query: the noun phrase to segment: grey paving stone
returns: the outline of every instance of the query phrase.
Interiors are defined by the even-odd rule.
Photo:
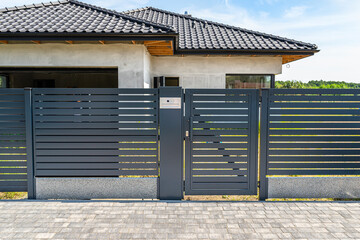
[[[224,202],[135,202],[79,201],[75,202],[65,201],[0,201],[0,239],[157,239],[295,239],[360,239],[360,202],[347,203],[333,202],[247,202],[236,202],[232,203]]]

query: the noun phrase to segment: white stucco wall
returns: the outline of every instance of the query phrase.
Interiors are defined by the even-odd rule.
[[[226,74],[280,74],[282,70],[282,57],[267,57],[234,56],[227,57],[223,56],[211,56],[207,57],[203,56],[173,56],[171,57],[152,57],[152,76],[179,77],[180,79],[180,85],[185,88],[225,88],[225,78]]]
[[[144,77],[149,75],[148,70],[144,71],[144,66],[149,61],[145,61],[145,54],[146,48],[142,45],[118,44],[45,44],[4,44],[0,45],[0,66],[37,67],[118,67],[119,88],[144,88]]]
[[[149,52],[148,52],[146,48],[144,50],[144,83],[144,88],[150,88],[152,87],[151,82],[151,56]]]

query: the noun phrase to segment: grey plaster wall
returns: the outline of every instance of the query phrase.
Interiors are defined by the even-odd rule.
[[[168,56],[164,57],[152,57],[152,63],[151,67],[152,71],[152,76],[180,77],[180,85],[184,88],[225,88],[225,78],[226,74],[280,74],[282,70],[282,57],[264,56],[266,57],[236,56],[227,57],[225,56],[183,56]]]
[[[258,57],[244,56],[208,56],[151,56],[148,52],[145,46],[138,44],[122,44],[118,43],[110,44],[76,44],[48,43],[36,44],[30,43],[28,44],[0,44],[0,67],[7,67],[11,66],[24,67],[113,67],[118,68],[118,83],[119,88],[143,88],[151,87],[153,77],[158,76],[179,77],[181,86],[185,88],[225,88],[225,74],[280,74],[282,69],[282,58],[271,56]]]
[[[88,199],[124,198],[145,199],[157,199],[158,178],[36,178],[36,199],[77,199],[79,200]]]
[[[268,178],[269,182],[269,198],[360,198],[360,177],[271,177]]]
[[[146,48],[142,45],[126,44],[70,44],[52,43],[34,44],[0,44],[0,67],[3,66],[7,67],[11,66],[26,67],[114,67],[118,68],[119,88],[144,88],[144,77],[149,75],[144,69]]]

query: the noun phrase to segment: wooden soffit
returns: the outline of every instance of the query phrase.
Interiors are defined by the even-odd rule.
[[[282,64],[286,64],[297,60],[305,58],[310,56],[312,55],[282,55]]]
[[[165,56],[174,55],[174,52],[173,41],[144,41],[144,44],[147,48],[150,54],[156,56]]]

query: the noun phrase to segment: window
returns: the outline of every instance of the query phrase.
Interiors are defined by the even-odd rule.
[[[164,86],[179,86],[179,77],[166,77],[163,76],[159,77],[154,77],[154,88],[158,88]]]
[[[6,88],[7,86],[7,77],[4,75],[0,75],[0,88]]]
[[[35,67],[0,67],[0,75],[1,87],[16,88],[34,87],[35,88],[118,88],[118,68],[104,68],[100,67],[96,68],[81,68],[41,67],[33,68]]]
[[[230,89],[247,88],[258,88],[256,89],[265,88],[269,88],[273,87],[274,83],[274,75],[256,75],[236,74],[227,74],[226,77],[226,88]]]
[[[179,77],[165,77],[165,86],[179,86]]]

